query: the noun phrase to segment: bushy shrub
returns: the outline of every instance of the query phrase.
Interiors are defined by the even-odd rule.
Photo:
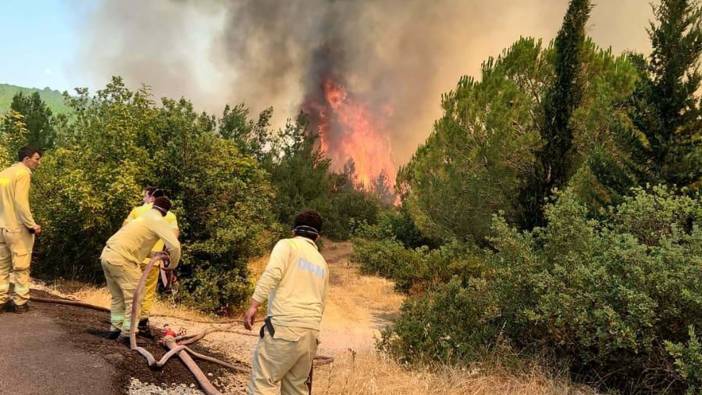
[[[416,250],[407,249],[400,243],[395,240],[390,239],[378,240],[354,239],[352,261],[360,263],[362,272],[369,274],[376,274],[396,281],[396,289],[405,292],[409,291],[412,285],[411,276],[418,271],[424,271],[423,267],[425,263],[424,251],[420,249]]]
[[[415,249],[407,248],[397,240],[390,238],[380,238],[374,239],[356,238],[353,242],[353,250],[352,261],[359,263],[363,272],[382,276],[394,280],[396,289],[401,292],[420,293],[445,283],[455,277],[464,283],[470,278],[482,272],[482,262],[477,252],[469,245],[453,241],[435,249],[429,249],[426,245]],[[383,234],[382,228],[377,226],[367,226],[363,232],[366,236]]]
[[[188,101],[164,99],[159,107],[153,102],[148,90],[131,91],[116,77],[106,88],[90,96],[86,90],[68,100],[75,115],[58,127],[56,147],[46,154],[33,182],[32,203],[37,219],[44,229],[37,248],[41,258],[33,268],[33,275],[50,279],[62,277],[101,282],[103,277],[98,258],[107,239],[118,230],[131,207],[140,204],[141,188],[146,185],[158,185],[174,200],[174,211],[178,217],[183,251],[182,263],[179,268],[180,282],[177,298],[201,309],[220,312],[237,306],[248,298],[251,289],[246,264],[248,258],[259,255],[270,245],[274,219],[270,202],[274,194],[268,174],[253,156],[242,153],[236,143],[217,134],[215,117],[196,113]]]
[[[397,323],[385,333],[380,346],[404,360],[438,359],[445,361],[470,361],[481,352],[505,341],[522,351],[545,353],[570,366],[574,373],[601,385],[629,391],[655,391],[695,385],[698,357],[693,339],[683,348],[678,345],[689,341],[688,326],[699,328],[702,323],[702,267],[699,259],[702,242],[700,199],[677,195],[664,188],[656,188],[651,191],[638,190],[601,220],[589,219],[587,208],[570,192],[562,193],[557,201],[546,207],[547,227],[521,233],[499,218],[494,221],[489,253],[485,253],[484,268],[462,282],[456,279],[419,298],[407,302]]]

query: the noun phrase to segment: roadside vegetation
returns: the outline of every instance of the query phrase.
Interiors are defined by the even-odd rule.
[[[54,114],[38,95],[17,95],[0,119],[0,164],[9,165],[17,148],[28,143],[47,149],[43,164],[35,176],[31,203],[46,232],[39,241],[33,275],[50,280],[59,278],[100,283],[102,277],[97,258],[106,239],[117,229],[145,185],[159,185],[173,198],[185,248],[176,301],[209,313],[233,313],[247,300],[253,288],[248,262],[264,254],[277,238],[287,234],[291,216],[302,208],[318,209],[326,219],[325,234],[333,240],[353,240],[353,260],[363,273],[387,277],[406,298],[397,319],[386,328],[377,344],[383,366],[417,376],[446,368],[451,372],[505,368],[528,378],[539,365],[548,377],[565,377],[565,381],[540,383],[537,392],[579,391],[580,382],[602,391],[692,393],[702,391],[702,261],[702,199],[702,116],[699,61],[702,50],[702,9],[696,0],[661,0],[654,3],[654,19],[649,27],[651,54],[613,53],[585,35],[592,1],[571,0],[557,37],[550,43],[526,36],[483,63],[480,77],[460,77],[455,88],[442,96],[442,114],[427,139],[400,170],[396,180],[397,206],[386,205],[388,185],[368,189],[359,186],[352,165],[340,173],[333,172],[303,114],[278,131],[270,127],[271,109],[252,115],[245,105],[225,106],[221,114],[198,113],[187,99],[156,101],[147,88],[129,90],[118,76],[96,93],[83,90],[64,98],[69,115]],[[354,369],[366,359],[352,357],[350,374],[327,378],[346,381],[341,388],[367,388]],[[504,392],[529,392],[536,387],[507,387]]]

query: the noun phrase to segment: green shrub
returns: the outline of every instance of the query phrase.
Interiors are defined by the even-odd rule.
[[[570,366],[575,374],[605,387],[614,387],[627,391],[657,391],[696,385],[695,345],[692,339],[685,349],[665,344],[679,344],[689,339],[688,327],[702,325],[702,269],[699,258],[702,246],[700,199],[676,195],[663,187],[648,191],[638,190],[601,220],[589,219],[587,208],[570,192],[562,193],[557,201],[546,207],[547,226],[530,232],[519,232],[498,218],[494,221],[490,247],[484,254],[484,266],[461,281],[457,279],[417,299],[408,300],[399,319],[385,334],[380,347],[405,360],[438,359],[444,361],[473,361],[475,356],[505,340],[522,352],[545,353]],[[674,357],[679,372],[686,372],[687,379],[673,369]]]
[[[352,260],[360,264],[363,272],[382,276],[395,281],[395,286],[398,291],[418,293],[445,283],[456,277],[464,283],[482,271],[482,262],[478,253],[468,245],[454,241],[432,250],[425,246],[412,249],[407,248],[400,242],[391,238],[366,239],[362,238],[357,238],[353,240],[354,250]],[[374,235],[379,236],[388,231],[379,226],[365,226],[363,233],[367,236]]]
[[[687,382],[689,394],[699,393],[702,389],[702,346],[698,337],[697,337],[693,326],[689,326],[689,340],[687,344],[679,343],[666,342],[665,346],[668,351],[675,361],[674,364],[676,372],[680,375],[681,380]]]
[[[214,116],[196,113],[188,101],[163,99],[159,107],[153,102],[148,90],[129,91],[117,77],[106,88],[90,96],[86,90],[68,100],[75,115],[59,126],[55,148],[47,152],[33,182],[32,203],[37,219],[45,230],[37,245],[40,259],[33,267],[33,275],[48,279],[60,277],[101,282],[103,277],[98,258],[107,239],[118,230],[131,207],[140,204],[141,188],[146,185],[158,185],[174,200],[174,212],[178,215],[183,254],[179,270],[180,284],[176,298],[201,309],[220,312],[238,306],[248,298],[251,289],[246,264],[249,258],[260,255],[271,244],[274,219],[270,202],[274,194],[269,175],[253,156],[242,153],[236,143],[217,134]]]
[[[414,282],[411,280],[413,273],[419,271],[424,271],[424,251],[419,249],[415,250],[406,249],[402,244],[392,239],[378,240],[354,239],[352,261],[360,263],[362,272],[368,274],[373,274],[392,279],[396,281],[396,289],[405,292],[409,291]]]

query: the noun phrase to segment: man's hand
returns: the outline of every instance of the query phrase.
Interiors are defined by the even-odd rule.
[[[253,326],[258,308],[261,304],[254,300],[252,300],[249,308],[245,314],[244,319],[244,325],[247,330],[251,330]]]
[[[153,258],[155,258],[160,259],[163,263],[163,267],[166,268],[169,266],[170,262],[170,256],[168,252],[164,250],[153,254]]]
[[[42,230],[41,226],[37,224],[36,224],[32,227],[33,233],[36,235],[34,236],[39,236]]]

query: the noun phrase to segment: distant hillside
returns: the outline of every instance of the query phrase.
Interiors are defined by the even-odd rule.
[[[70,112],[70,109],[64,103],[62,93],[58,91],[47,88],[41,89],[21,87],[7,84],[0,84],[0,113],[7,112],[10,107],[11,102],[14,95],[19,92],[23,92],[25,94],[30,94],[34,92],[39,92],[41,98],[55,114]]]

